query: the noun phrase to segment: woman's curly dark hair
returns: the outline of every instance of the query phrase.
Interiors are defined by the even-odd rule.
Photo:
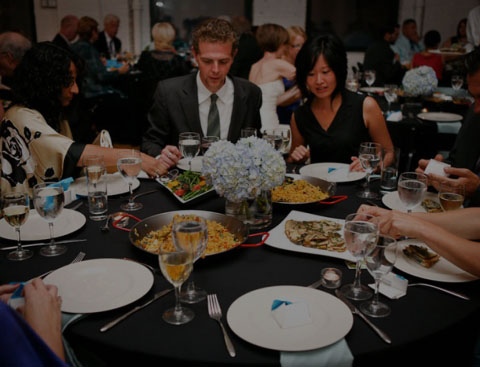
[[[82,61],[74,53],[64,49],[50,42],[42,42],[35,45],[29,50],[25,54],[18,66],[16,67],[12,81],[13,101],[16,104],[22,104],[29,108],[39,111],[50,126],[57,130],[59,123],[63,117],[62,114],[64,108],[61,104],[60,98],[63,88],[69,87],[74,81],[73,76],[70,71],[70,63],[73,62],[76,66],[79,75],[83,68]]]

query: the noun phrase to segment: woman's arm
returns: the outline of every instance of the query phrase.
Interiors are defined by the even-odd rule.
[[[292,115],[290,125],[292,137],[292,141],[288,159],[287,162],[291,163],[293,162],[302,163],[306,161],[310,156],[310,151],[305,146],[305,139],[301,134],[297,126],[294,113]]]

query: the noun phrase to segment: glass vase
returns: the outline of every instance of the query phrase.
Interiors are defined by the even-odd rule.
[[[249,226],[249,229],[262,229],[269,226],[272,221],[272,207],[271,190],[261,190],[258,195],[253,198],[249,198],[239,202],[234,202],[226,199],[225,208],[225,214],[231,216],[235,217]]]

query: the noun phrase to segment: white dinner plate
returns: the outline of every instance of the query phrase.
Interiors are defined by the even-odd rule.
[[[335,182],[339,183],[344,182],[351,182],[363,179],[366,175],[366,172],[349,172],[349,164],[339,163],[314,163],[307,165],[303,166],[299,171],[301,175],[308,176],[317,177],[331,182]]]
[[[192,171],[201,173],[202,169],[202,165],[203,157],[201,156],[197,156],[192,159],[191,170]],[[182,158],[177,163],[177,167],[183,170],[189,170],[190,168],[189,166],[188,159]]]
[[[441,256],[440,260],[430,268],[425,267],[408,258],[404,255],[402,250],[407,246],[411,244],[420,245],[428,247],[426,244],[416,239],[408,239],[403,241],[398,242],[397,254],[397,258],[394,264],[394,267],[411,275],[428,280],[444,282],[466,282],[478,279],[477,277],[463,270]]]
[[[273,286],[255,290],[245,294],[233,302],[227,311],[227,321],[232,330],[241,338],[257,346],[280,351],[303,351],[315,349],[327,346],[343,338],[351,329],[353,322],[353,315],[344,303],[330,294],[319,290],[306,287],[294,286]],[[274,300],[284,300],[292,302],[301,301],[306,303],[312,322],[306,325],[288,328],[281,328],[272,316],[271,307]]]
[[[129,192],[129,187],[119,172],[111,174],[107,174],[107,190],[108,196],[112,196],[127,193]],[[84,197],[88,196],[86,178],[87,177],[83,176],[78,178],[72,183],[71,188],[77,196]],[[140,181],[136,178],[132,186],[133,190],[137,189],[140,185]]]
[[[50,239],[49,225],[46,220],[41,217],[36,211],[35,209],[31,209],[27,220],[21,228],[21,235],[22,241],[33,241],[46,240]],[[80,212],[73,210],[64,208],[54,223],[54,237],[57,238],[74,232],[82,227],[86,221],[86,217]],[[17,240],[17,234],[14,228],[7,223],[6,223],[5,219],[0,219],[0,237],[11,240]]]
[[[423,112],[418,114],[417,113],[417,117],[424,120],[439,122],[453,122],[460,121],[464,118],[461,115],[452,113],[440,112]]]
[[[269,246],[284,250],[332,257],[346,260],[356,262],[356,258],[352,256],[348,250],[342,252],[330,251],[297,245],[289,240],[285,233],[285,224],[287,220],[307,221],[330,220],[342,224],[342,229],[338,232],[343,236],[343,230],[344,220],[315,215],[300,211],[292,210],[282,222],[269,231],[269,236],[265,243]]]
[[[89,313],[106,311],[121,307],[136,301],[148,292],[152,286],[154,280],[152,272],[144,266],[133,261],[120,259],[106,258],[89,260],[67,265],[56,270],[44,278],[45,284],[52,284],[58,286],[58,293],[62,298],[61,311],[71,313]]]
[[[384,205],[393,210],[399,210],[397,211],[407,212],[407,208],[405,206],[401,201],[399,197],[398,191],[394,191],[386,194],[382,197],[382,201]],[[426,192],[423,199],[429,199],[439,203],[437,194],[430,192]],[[412,209],[412,212],[426,212],[425,208],[420,204]]]
[[[381,87],[363,87],[359,89],[359,90],[366,93],[373,93],[380,94],[384,92],[385,90],[385,88]]]

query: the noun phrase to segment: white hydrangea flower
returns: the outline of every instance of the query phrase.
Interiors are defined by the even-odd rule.
[[[432,67],[426,66],[421,66],[410,70],[406,72],[403,78],[402,83],[404,91],[408,95],[414,96],[431,95],[438,86],[438,81],[435,72]]]

